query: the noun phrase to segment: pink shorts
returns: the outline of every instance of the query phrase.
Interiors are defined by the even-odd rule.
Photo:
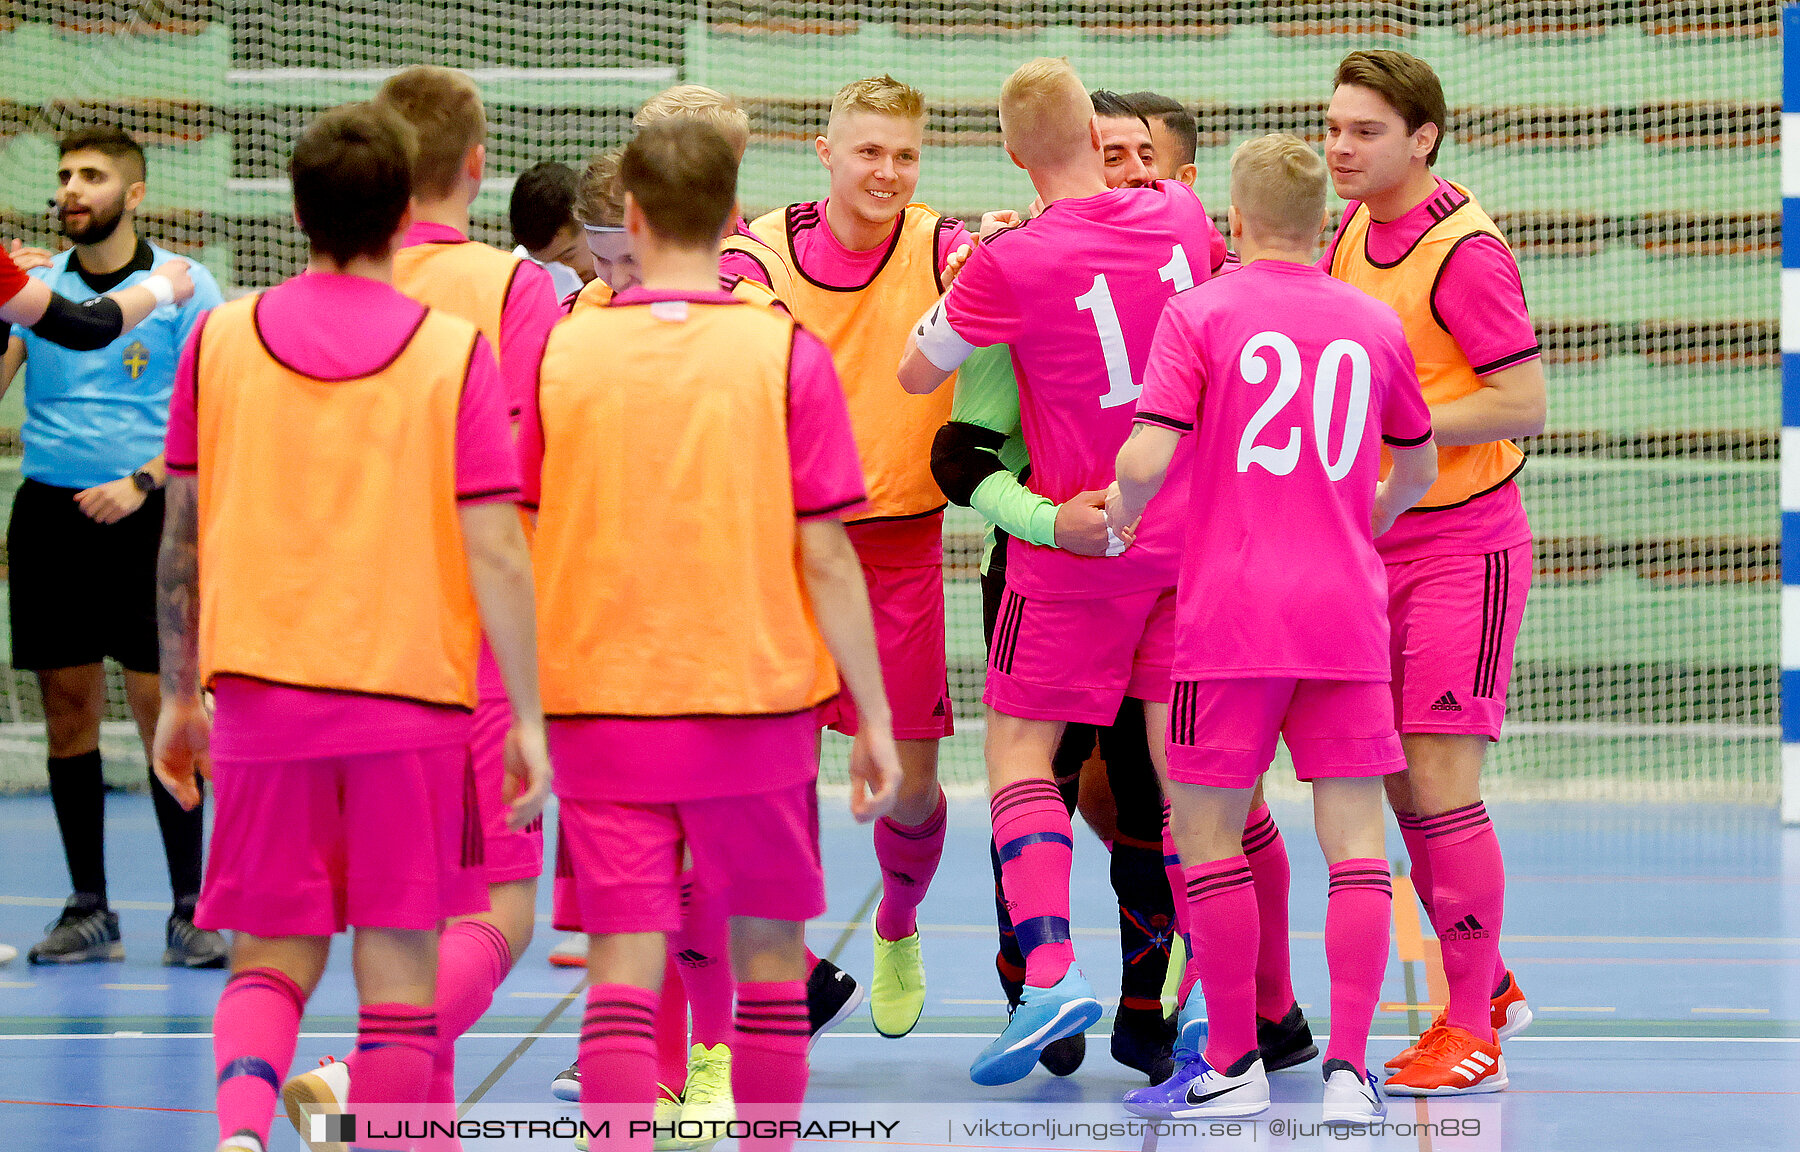
[[[764,793],[658,804],[563,799],[560,804],[554,894],[554,924],[557,930],[592,934],[677,931],[681,924],[680,880],[685,846],[696,884],[720,894],[728,915],[803,922],[824,913],[826,905],[818,828],[818,799],[814,780]]]
[[[244,931],[262,937],[329,936],[350,926],[429,930],[449,918],[488,910],[479,813],[472,804],[476,784],[465,746],[454,746],[366,755],[284,761],[214,762],[214,826],[196,922],[207,929]]]
[[[1498,739],[1502,729],[1516,641],[1532,579],[1533,546],[1528,542],[1485,555],[1431,557],[1387,564],[1393,704],[1401,732],[1468,734]]]
[[[989,656],[984,702],[1003,714],[1017,717],[1112,726],[1124,697],[1159,703],[1168,702],[1176,618],[1176,596],[1173,587],[1094,599],[1032,600],[1009,588],[1003,595]]]
[[[894,738],[902,740],[942,738],[953,734],[953,709],[947,687],[944,581],[941,563],[916,567],[875,566],[866,562],[862,565],[869,596],[879,657],[892,716]],[[820,723],[852,736],[858,731],[855,705],[847,689],[820,707]]]
[[[486,883],[491,885],[538,878],[543,870],[544,840],[541,814],[522,830],[515,831],[508,826],[509,803],[505,795],[505,740],[511,725],[511,706],[505,698],[482,700],[475,709],[469,747],[474,768],[483,833]]]
[[[1278,736],[1286,741],[1299,780],[1380,776],[1405,769],[1404,755],[1394,725],[1388,688],[1383,682],[1249,678],[1174,682],[1166,744],[1170,777],[1179,783],[1225,788],[1250,789],[1273,761]]]

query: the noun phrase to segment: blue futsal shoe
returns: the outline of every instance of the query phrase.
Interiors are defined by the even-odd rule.
[[[971,1081],[984,1086],[1004,1085],[1023,1079],[1037,1063],[1045,1047],[1060,1039],[1080,1034],[1099,1020],[1103,1011],[1090,985],[1073,966],[1057,984],[1047,989],[1026,986],[1020,1003],[1003,1033],[987,1046],[970,1066]]]
[[[1229,1069],[1216,1070],[1202,1057],[1197,1055],[1178,1065],[1176,1074],[1159,1086],[1129,1091],[1123,1098],[1125,1110],[1137,1116],[1154,1119],[1187,1119],[1201,1117],[1241,1117],[1259,1114],[1270,1106],[1270,1090],[1259,1051],[1253,1049]]]
[[[1136,1115],[1163,1119],[1171,1115],[1171,1109],[1182,1093],[1174,1091],[1173,1086],[1190,1080],[1194,1074],[1194,1065],[1203,1062],[1201,1054],[1207,1037],[1207,1025],[1205,1019],[1193,1019],[1182,1023],[1172,1049],[1174,1072],[1154,1086],[1128,1091],[1123,1098],[1125,1108]]]

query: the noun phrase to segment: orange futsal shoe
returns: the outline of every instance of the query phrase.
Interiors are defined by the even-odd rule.
[[[1484,1040],[1461,1028],[1445,1025],[1430,1029],[1420,1040],[1418,1056],[1385,1082],[1385,1088],[1390,1095],[1411,1096],[1444,1096],[1498,1092],[1506,1088],[1509,1082],[1499,1044]]]
[[[1525,1030],[1533,1020],[1533,1013],[1512,972],[1507,970],[1501,988],[1490,1000],[1490,1020],[1498,1041],[1503,1042]],[[1383,1066],[1390,1069],[1399,1069],[1412,1061],[1419,1053],[1420,1045],[1416,1042],[1387,1060]],[[1441,1011],[1433,1019],[1431,1028],[1442,1027],[1446,1022],[1446,1014]]]

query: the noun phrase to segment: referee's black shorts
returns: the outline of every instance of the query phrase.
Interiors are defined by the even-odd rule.
[[[41,671],[99,663],[108,655],[133,672],[156,673],[159,667],[155,604],[156,563],[163,523],[164,499],[162,491],[151,492],[140,509],[120,522],[104,526],[86,517],[74,500],[77,489],[51,486],[26,478],[16,494],[7,533],[12,662],[17,669]]]

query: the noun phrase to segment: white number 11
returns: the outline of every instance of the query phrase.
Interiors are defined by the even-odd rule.
[[[1090,312],[1096,327],[1108,380],[1108,389],[1098,400],[1103,409],[1133,403],[1141,396],[1142,386],[1133,380],[1124,335],[1114,302],[1104,274],[1097,274],[1089,290],[1074,300],[1078,310]],[[1170,259],[1159,271],[1160,280],[1173,285],[1176,293],[1193,287],[1193,278],[1183,247],[1179,244],[1174,246]]]

